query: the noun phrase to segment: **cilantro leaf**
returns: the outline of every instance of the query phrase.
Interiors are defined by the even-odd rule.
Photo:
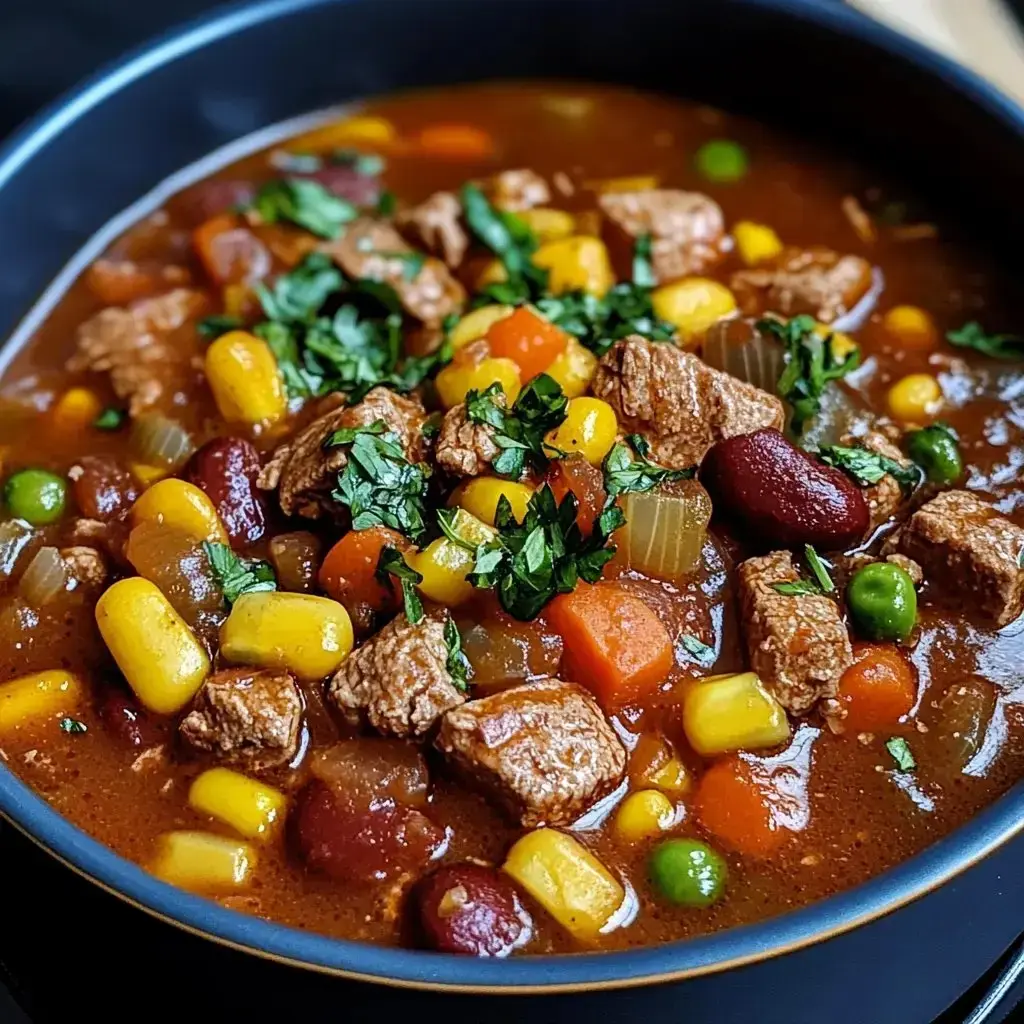
[[[703,667],[710,667],[715,661],[715,650],[691,634],[683,634],[680,641],[684,649]]]
[[[117,431],[124,423],[128,414],[123,410],[115,407],[107,407],[101,411],[99,415],[93,420],[93,426],[97,429],[108,431]]]
[[[1005,334],[987,334],[980,323],[973,321],[964,324],[958,329],[947,332],[946,339],[957,347],[969,348],[989,357],[1001,360],[1017,360],[1024,359],[1024,336]]]
[[[887,474],[894,477],[904,492],[909,492],[920,482],[921,472],[915,465],[906,466],[884,455],[861,446],[828,445],[820,448],[817,454],[819,459],[827,464],[844,472],[860,486],[869,486],[878,482]]]
[[[377,202],[376,213],[382,217],[389,217],[393,216],[397,208],[397,200],[395,194],[390,191],[386,190],[381,192]]]
[[[616,442],[606,456],[603,464],[605,491],[610,498],[629,492],[647,492],[665,483],[694,478],[697,468],[669,469],[655,464],[646,457],[651,447],[642,435],[632,434],[627,436],[626,443]],[[637,453],[635,459],[630,447]]]
[[[267,561],[244,559],[233,552],[231,548],[223,543],[204,541],[203,549],[208,558],[215,577],[228,604],[232,604],[245,593],[272,591],[276,590],[276,579],[273,568]]]
[[[884,743],[887,750],[895,762],[899,770],[905,772],[913,770],[918,766],[906,739],[899,737],[892,737]]]
[[[467,692],[469,688],[469,680],[473,673],[472,667],[462,648],[460,634],[457,626],[453,619],[449,617],[445,622],[444,631],[444,637],[448,653],[446,661],[446,667],[456,688],[463,692]]]
[[[62,732],[69,734],[84,734],[88,732],[88,727],[82,722],[76,719],[69,717],[63,717],[59,723],[59,727]]]
[[[271,290],[259,282],[255,288],[267,319],[288,323],[305,324],[313,320],[328,298],[340,290],[343,282],[343,275],[326,254],[315,252],[308,255],[291,271],[278,277]]]
[[[843,377],[858,367],[860,360],[859,351],[855,350],[841,360],[835,355],[832,334],[822,337],[818,332],[817,323],[812,316],[800,315],[786,322],[770,319],[758,320],[755,328],[778,339],[784,345],[786,364],[777,384],[778,395],[789,403],[792,411],[791,426],[796,433],[800,433],[807,421],[820,411],[822,397],[828,384]]]
[[[648,233],[637,238],[634,249],[632,268],[632,283],[639,288],[648,289],[653,289],[656,283],[652,262],[652,236]]]
[[[285,178],[268,182],[259,189],[252,202],[252,207],[265,223],[290,222],[322,238],[333,240],[341,236],[343,227],[358,216],[358,210],[353,204],[335,195],[318,182],[311,179]]]
[[[812,545],[805,544],[805,557],[821,592],[827,594],[834,592],[836,588],[829,574],[827,563],[820,557]]]
[[[771,584],[773,590],[781,595],[788,596],[820,596],[822,592],[820,587],[816,582],[805,579],[789,582],[779,582]]]
[[[356,174],[366,177],[375,177],[383,173],[386,163],[383,157],[377,154],[364,153],[350,148],[341,148],[333,151],[330,155],[330,160],[333,165],[351,168]]]
[[[827,564],[817,553],[812,545],[806,544],[804,550],[806,563],[812,574],[812,578],[802,578],[795,581],[778,582],[771,584],[772,589],[779,594],[786,596],[821,596],[834,593],[836,588],[829,574]]]
[[[383,583],[388,584],[392,575],[400,581],[406,618],[410,623],[415,624],[422,620],[424,613],[422,602],[415,586],[423,581],[423,575],[410,567],[406,562],[402,552],[390,545],[386,545],[381,549],[375,572],[376,577]]]
[[[348,461],[340,473],[332,497],[351,511],[353,529],[362,530],[382,525],[398,531],[417,542],[426,530],[426,497],[429,468],[422,464],[410,464],[393,433],[387,432],[385,422],[378,420],[370,426],[338,430],[325,440],[324,449],[349,444]]]
[[[215,314],[200,320],[196,326],[197,331],[204,339],[212,341],[224,334],[242,327],[244,322],[240,317],[224,314]]]

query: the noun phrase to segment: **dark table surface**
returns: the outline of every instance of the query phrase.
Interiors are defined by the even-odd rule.
[[[651,1016],[697,1024],[755,1020],[760,1024],[915,1024],[963,1022],[991,984],[1024,923],[1024,840],[1011,845],[942,890],[870,927],[788,958],[789,969],[780,972],[765,964],[740,971],[731,986],[749,993],[750,1012],[730,1017],[718,998],[721,988],[706,980],[632,994],[485,1001],[384,990],[311,975],[253,959],[185,935],[153,920],[78,879],[0,822],[0,860],[5,880],[0,915],[0,1024],[67,1022],[100,1014],[108,1022],[166,1019],[178,998],[192,1020],[274,1020],[298,1017],[312,1021],[367,1020],[372,1015],[439,1013],[467,1019],[557,1021],[595,1017],[610,1023]],[[168,0],[153,6],[130,0],[0,0],[0,138],[71,85],[148,37],[214,6],[209,0]],[[991,1020],[1001,1020],[1012,999]]]

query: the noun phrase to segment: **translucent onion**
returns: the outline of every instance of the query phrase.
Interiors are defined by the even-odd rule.
[[[187,459],[194,449],[194,445],[187,431],[179,424],[159,414],[148,414],[140,417],[134,421],[130,438],[133,449],[140,460],[147,465],[163,466],[173,469],[179,467]]]
[[[707,364],[772,394],[777,394],[777,385],[785,366],[784,349],[777,340],[758,331],[750,320],[728,320],[715,323],[708,331],[703,345],[702,356]]]
[[[67,581],[67,568],[57,548],[50,546],[44,546],[37,551],[25,570],[18,584],[19,592],[28,604],[39,609],[65,588]]]
[[[868,290],[849,312],[837,318],[830,326],[831,330],[838,332],[852,332],[861,328],[873,311],[885,287],[885,280],[882,271],[877,267],[872,270],[872,283]]]
[[[0,580],[10,579],[20,557],[34,537],[34,531],[30,525],[21,519],[10,519],[0,524]]]
[[[941,745],[944,755],[961,770],[965,769],[984,744],[989,725],[992,720],[996,705],[995,688],[991,683],[977,677],[970,677],[950,685],[938,703],[939,716],[933,727],[935,739]]]
[[[270,559],[274,568],[280,590],[295,592],[314,592],[317,570],[321,560],[322,544],[316,536],[306,531],[279,534],[270,541]]]
[[[614,535],[619,557],[630,568],[659,579],[674,580],[693,572],[699,567],[712,510],[711,498],[699,482],[692,480],[670,483],[650,492],[627,494],[622,501],[627,524]]]

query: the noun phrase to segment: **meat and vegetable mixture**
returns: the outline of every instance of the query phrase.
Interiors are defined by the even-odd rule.
[[[124,235],[80,279],[4,377],[0,415],[4,503],[0,547],[0,755],[62,813],[161,878],[244,911],[329,934],[483,956],[620,947],[668,940],[766,917],[859,882],[923,848],[1008,787],[1024,770],[1024,486],[1024,346],[993,269],[898,190],[768,131],[712,110],[622,91],[515,84],[390,99],[286,141],[185,190]]]

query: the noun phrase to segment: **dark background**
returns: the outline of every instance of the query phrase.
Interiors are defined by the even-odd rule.
[[[565,1001],[505,1002],[505,1010],[462,999],[457,1007],[417,993],[388,995],[383,1007],[375,991],[264,964],[176,933],[77,880],[0,822],[0,867],[4,881],[0,903],[0,1024],[18,1024],[29,1019],[15,1007],[10,992],[38,1024],[102,1016],[108,1022],[168,1019],[172,1012],[200,1021],[236,1016],[251,1019],[367,1020],[372,1016],[434,1017],[437,1010],[454,1019],[499,1021],[514,1017],[546,1021],[566,1009]],[[141,0],[0,0],[0,139],[59,94],[145,40],[216,5],[210,0],[163,0],[159,5]],[[1004,850],[987,868],[977,869],[953,885],[983,917],[988,911],[981,896],[1019,871],[1021,857]],[[858,984],[885,985],[887,975],[902,968],[882,954],[872,975],[856,978],[836,964],[844,1009],[821,1005],[819,1020],[873,1024],[849,1015]],[[575,1003],[565,1019],[596,1017],[608,1023],[635,1018],[635,1007],[609,995]],[[991,982],[992,974],[980,980],[942,1019],[942,1024],[962,1022]],[[938,926],[960,933],[965,944],[981,922],[951,918],[948,912],[929,915]],[[661,1004],[667,1020],[686,1019],[686,988]],[[908,969],[917,971],[917,984],[929,986],[927,967],[907,948]],[[693,1000],[694,1022],[715,1019],[706,998]],[[1016,906],[1021,925],[1023,888],[1010,886],[1000,894]],[[929,921],[925,908],[936,896],[896,916]],[[1011,5],[1024,13],[1024,0],[1013,0]],[[859,946],[870,947],[871,939],[864,935]],[[976,979],[974,973],[963,980],[964,988]],[[654,1016],[650,1003],[640,1014]],[[764,998],[781,995],[766,988]],[[910,1015],[905,1024],[920,1024]]]

